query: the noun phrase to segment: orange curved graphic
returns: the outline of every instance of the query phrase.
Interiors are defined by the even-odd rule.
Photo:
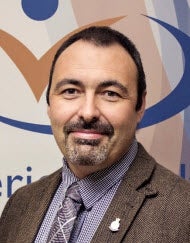
[[[72,32],[65,36],[54,45],[38,60],[34,55],[27,47],[14,37],[6,32],[0,29],[0,45],[7,54],[12,60],[23,75],[38,102],[48,82],[50,66],[54,55],[56,51],[63,41],[73,34],[85,28],[93,25],[100,26],[109,26],[117,22],[126,16],[119,16],[121,17],[111,18],[96,22],[80,27]]]

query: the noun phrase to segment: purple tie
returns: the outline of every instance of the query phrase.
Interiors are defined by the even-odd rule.
[[[58,211],[56,216],[51,227],[47,242],[50,243],[68,243],[75,220],[80,209],[82,204],[82,200],[79,191],[79,187],[77,183],[75,182],[67,189],[65,197],[61,206]]]

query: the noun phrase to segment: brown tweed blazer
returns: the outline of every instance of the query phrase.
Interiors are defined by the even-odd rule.
[[[147,153],[141,145],[139,145],[139,150],[133,163],[127,172],[114,197],[100,225],[93,238],[92,243],[117,243],[121,242],[132,243],[190,243],[190,183],[175,175],[155,162],[153,158]],[[52,174],[18,190],[9,200],[3,212],[0,222],[0,243],[29,243],[33,242],[46,212],[56,190],[61,180],[61,170]],[[112,232],[109,228],[110,223],[116,219],[116,217],[120,218],[120,229],[116,232]]]

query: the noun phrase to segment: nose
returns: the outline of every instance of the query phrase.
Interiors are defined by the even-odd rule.
[[[80,107],[78,111],[78,116],[88,122],[98,119],[100,115],[100,111],[95,98],[94,95],[89,95],[84,97],[83,96],[83,101],[81,103]]]

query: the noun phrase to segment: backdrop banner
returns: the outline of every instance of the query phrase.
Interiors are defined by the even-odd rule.
[[[190,67],[190,0],[169,0],[165,1],[155,0],[71,0],[25,0],[17,1],[7,0],[1,2],[0,14],[1,18],[0,23],[0,60],[1,64],[0,75],[1,86],[0,91],[0,167],[0,215],[6,202],[16,189],[32,182],[48,174],[61,167],[62,163],[62,156],[53,138],[48,117],[46,113],[47,108],[45,96],[49,74],[49,70],[53,56],[62,41],[72,32],[91,25],[107,25],[119,30],[133,40],[141,54],[145,70],[147,82],[147,108],[143,119],[138,128],[137,137],[159,163],[188,180],[190,179]]]

